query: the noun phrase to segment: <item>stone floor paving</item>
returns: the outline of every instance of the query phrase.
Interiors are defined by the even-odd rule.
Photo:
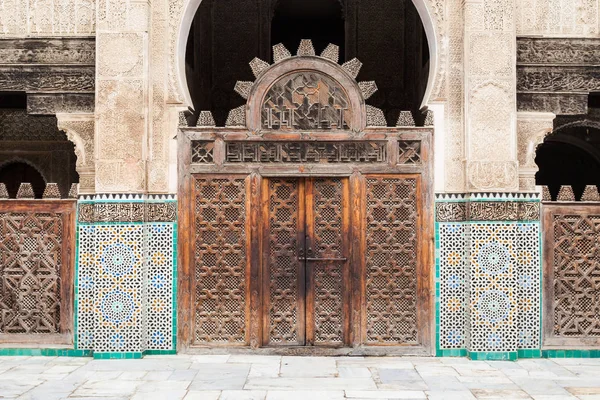
[[[460,358],[370,357],[289,357],[253,355],[180,355],[176,356],[148,356],[141,360],[94,360],[86,358],[26,357],[0,357],[0,398],[53,400],[58,399],[123,399],[254,400],[427,399],[600,399],[600,359],[568,359],[504,361],[472,361]]]

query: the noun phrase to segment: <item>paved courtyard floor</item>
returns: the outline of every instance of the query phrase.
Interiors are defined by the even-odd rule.
[[[140,360],[94,360],[87,358],[19,357],[0,357],[0,398],[39,399],[43,400],[96,398],[107,399],[162,399],[237,400],[241,399],[264,400],[411,399],[600,399],[600,359],[568,359],[504,361],[484,362],[457,358],[317,357],[289,357],[250,355],[203,356],[179,355],[175,356],[150,356]]]

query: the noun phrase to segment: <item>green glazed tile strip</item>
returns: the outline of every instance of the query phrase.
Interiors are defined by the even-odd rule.
[[[500,360],[515,361],[517,358],[517,351],[513,352],[468,352],[467,356],[473,360]]]
[[[121,353],[109,352],[103,352],[101,353],[94,353],[93,356],[94,359],[141,359],[144,353],[140,352],[125,352]]]
[[[53,348],[45,349],[17,348],[0,348],[0,356],[37,356],[70,357],[91,357],[93,353],[89,350],[61,349],[51,349]]]

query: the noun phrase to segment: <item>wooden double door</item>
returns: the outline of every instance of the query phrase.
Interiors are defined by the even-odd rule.
[[[263,180],[261,209],[262,233],[262,316],[263,346],[343,346],[350,344],[350,208],[349,183],[347,178],[331,177],[315,177],[311,178],[271,178]]]

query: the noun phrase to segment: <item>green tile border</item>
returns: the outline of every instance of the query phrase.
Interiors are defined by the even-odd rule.
[[[0,356],[37,356],[70,357],[92,357],[92,350],[59,349],[55,349],[49,348],[44,349],[26,348],[0,348]]]
[[[508,352],[468,352],[467,357],[472,360],[483,360],[481,361],[490,360],[499,360],[512,361],[516,361],[518,356],[517,351],[512,351]]]
[[[92,354],[94,359],[141,359],[143,356],[143,352],[118,352],[120,353],[114,352],[96,352]]]
[[[437,349],[436,352],[436,357],[466,357],[468,353],[466,349]]]
[[[176,355],[177,353],[178,352],[174,349],[170,349],[172,350],[147,350],[143,352],[143,354],[144,356],[149,355]]]
[[[600,358],[600,349],[595,349],[581,350],[573,349],[557,350],[553,349],[551,350],[541,350],[542,358]]]
[[[517,355],[518,359],[535,359],[542,358],[542,350],[538,349],[521,349],[517,350]]]

